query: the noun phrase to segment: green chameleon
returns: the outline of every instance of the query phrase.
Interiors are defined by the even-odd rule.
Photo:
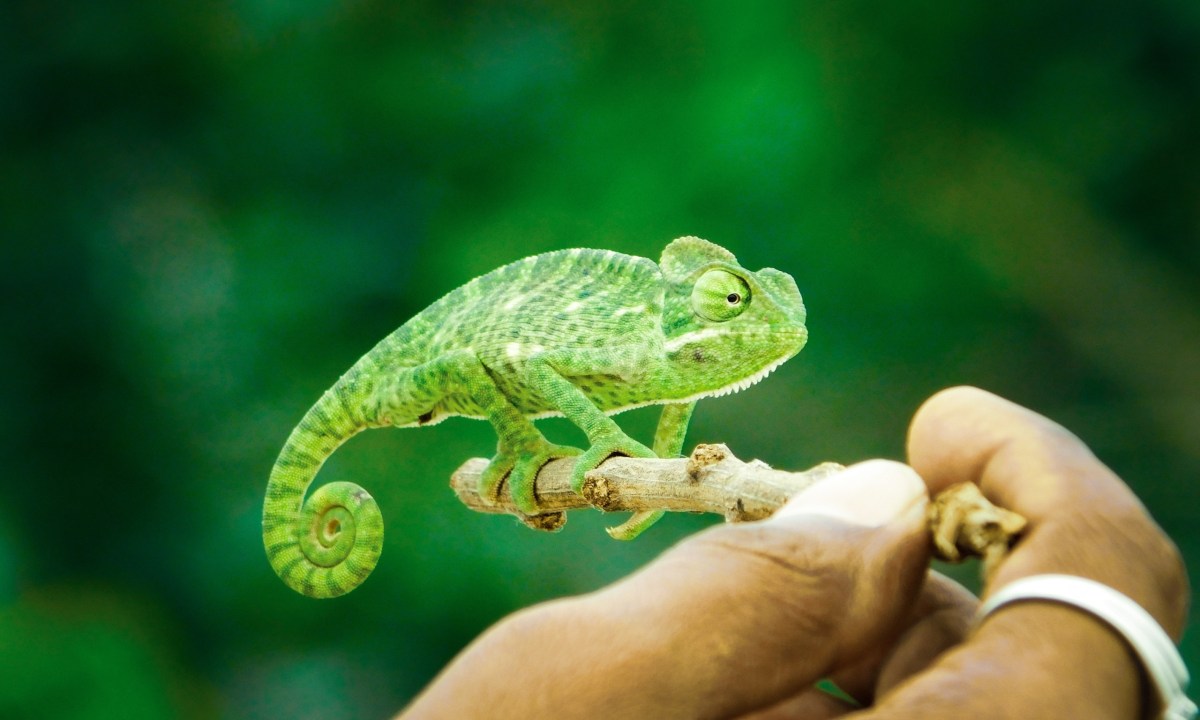
[[[492,271],[447,294],[385,338],[355,364],[312,406],[288,438],[270,474],[263,512],[264,543],[271,566],[290,588],[316,598],[337,597],[357,587],[375,567],[382,548],[383,521],[375,500],[352,482],[330,482],[303,499],[322,464],[343,442],[365,428],[427,426],[456,415],[490,420],[498,435],[498,450],[480,478],[480,496],[495,499],[506,476],[514,504],[528,516],[540,513],[533,482],[540,467],[551,459],[578,455],[571,484],[578,492],[585,474],[612,455],[667,457],[678,455],[697,399],[723,395],[749,387],[802,349],[807,339],[806,312],[794,278],[773,268],[747,272],[726,249],[695,237],[682,237],[668,244],[658,265],[648,259],[603,250],[569,249],[528,257]],[[651,449],[625,434],[608,415],[652,403],[664,406]],[[590,446],[585,450],[550,443],[532,423],[535,418],[562,414],[585,432]],[[631,539],[661,517],[663,511],[645,511],[608,532],[618,539]]]

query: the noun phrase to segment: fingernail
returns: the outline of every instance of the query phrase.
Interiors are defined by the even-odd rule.
[[[798,494],[776,512],[772,518],[789,518],[810,515],[825,516],[868,527],[876,527],[885,525],[904,516],[918,507],[923,511],[927,496],[925,484],[909,466],[889,460],[870,460],[852,466],[840,473],[821,480]]]

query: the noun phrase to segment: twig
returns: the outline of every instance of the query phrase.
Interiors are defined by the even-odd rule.
[[[573,492],[569,481],[575,459],[565,458],[551,461],[542,468],[535,481],[537,496],[544,513],[536,516],[525,516],[513,504],[504,484],[495,501],[478,494],[478,479],[488,462],[481,458],[469,459],[451,477],[451,486],[464,504],[479,512],[512,514],[534,528],[554,530],[563,524],[562,511],[590,507],[606,511],[663,510],[722,514],[729,521],[757,520],[767,517],[791,496],[819,480],[844,469],[836,463],[824,463],[804,472],[776,471],[760,461],[745,462],[735,457],[726,446],[701,444],[688,458],[650,459],[612,457],[586,475],[582,495]]]
[[[569,481],[575,458],[561,458],[545,464],[534,481],[542,515],[526,516],[513,505],[505,483],[500,487],[498,498],[483,498],[478,493],[478,480],[488,461],[479,457],[467,461],[454,472],[450,485],[464,505],[479,512],[512,514],[534,529],[553,531],[563,527],[566,510],[591,507],[606,511],[662,510],[721,514],[729,523],[764,519],[804,488],[845,468],[837,463],[823,463],[801,473],[776,470],[757,459],[746,463],[734,456],[724,444],[701,444],[686,458],[670,459],[610,458],[586,475],[581,495],[572,491]],[[1024,527],[1023,517],[991,505],[972,484],[967,488],[956,486],[939,495],[930,506],[929,524],[935,557],[954,562],[973,556],[985,558],[985,574],[999,563]]]

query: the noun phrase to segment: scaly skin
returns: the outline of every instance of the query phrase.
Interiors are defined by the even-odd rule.
[[[493,498],[506,476],[514,502],[530,516],[539,512],[533,481],[543,463],[557,457],[579,455],[572,481],[578,491],[586,473],[614,454],[642,457],[678,455],[696,399],[742,390],[800,351],[807,339],[805,308],[793,278],[772,268],[747,272],[725,248],[689,236],[669,243],[658,266],[650,260],[602,250],[572,249],[528,257],[481,276],[443,297],[389,335],[348,370],[306,414],[284,445],[269,478],[263,516],[264,542],[271,565],[288,586],[306,595],[321,598],[340,596],[360,584],[376,565],[382,546],[383,526],[380,511],[368,492],[349,482],[330,483],[303,499],[325,459],[348,438],[365,428],[425,426],[455,415],[489,420],[498,433],[498,451],[481,478],[481,495]],[[665,404],[652,450],[622,432],[608,414],[650,404]],[[548,443],[531,419],[562,414],[584,431],[590,446],[583,450]],[[609,534],[631,540],[662,515],[661,511],[638,513]]]

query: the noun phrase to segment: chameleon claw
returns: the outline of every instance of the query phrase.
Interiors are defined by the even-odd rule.
[[[584,483],[584,475],[589,471],[594,469],[612,455],[620,455],[641,458],[656,458],[657,456],[651,449],[623,433],[619,433],[598,438],[579,458],[574,468],[571,479],[572,490],[577,493],[581,493]]]
[[[608,534],[613,539],[626,541],[633,540],[663,517],[664,510],[638,511],[623,523],[617,526],[604,528]]]
[[[493,502],[498,498],[500,485],[507,476],[512,501],[522,513],[528,516],[537,516],[540,511],[535,492],[534,481],[542,466],[554,459],[579,455],[582,451],[576,448],[543,441],[517,450],[501,449],[481,475],[478,492],[486,501]]]
[[[498,499],[500,485],[513,468],[516,462],[516,455],[502,451],[495,455],[481,474],[478,486],[478,494],[486,503],[494,505]]]
[[[540,510],[535,491],[535,479],[542,466],[553,459],[580,455],[582,451],[577,448],[544,442],[532,450],[518,453],[516,464],[509,476],[509,490],[514,503],[521,512],[527,515],[538,515]]]

